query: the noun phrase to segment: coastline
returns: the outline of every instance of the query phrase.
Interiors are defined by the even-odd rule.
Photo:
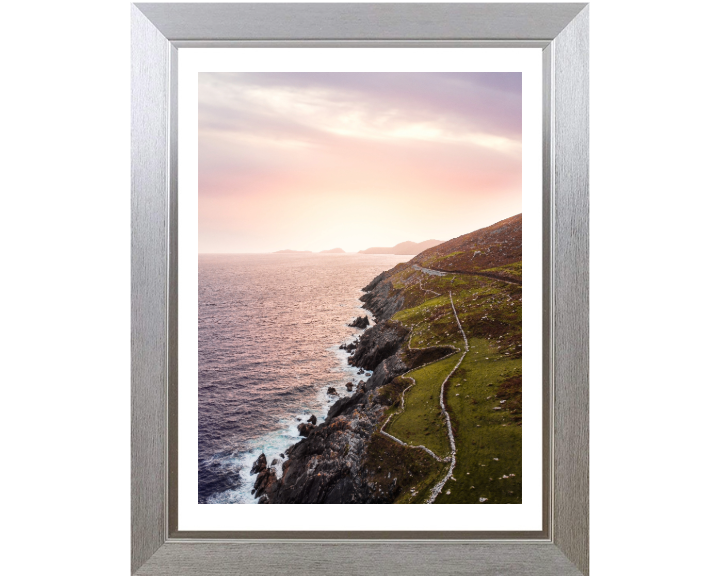
[[[258,460],[253,490],[260,503],[521,503],[522,499],[522,215],[517,215],[486,228],[458,237],[379,274],[363,289],[362,308],[372,313],[375,323],[360,334],[347,364],[373,373],[364,386],[332,404],[323,423],[303,424],[305,438],[288,448],[279,471]]]
[[[287,448],[301,440],[296,426],[314,414],[321,421],[335,402],[349,393],[344,384],[368,379],[347,363],[347,354],[339,347],[356,339],[363,330],[351,325],[358,315],[369,316],[359,298],[364,295],[362,288],[377,275],[408,259],[404,256],[366,255],[215,255],[199,259],[199,283],[198,406],[198,504],[237,504],[258,502],[251,493],[255,479],[247,471],[263,451],[270,463]],[[336,387],[339,396],[327,396],[327,386]],[[279,477],[283,468],[275,467]]]
[[[257,504],[261,495],[255,493],[256,473],[250,473],[261,457],[267,461],[267,468],[273,469],[277,480],[283,477],[283,465],[288,459],[287,455],[293,447],[304,439],[297,427],[311,418],[315,418],[318,426],[323,425],[328,419],[328,414],[337,403],[353,395],[343,386],[334,381],[353,382],[353,389],[357,389],[357,384],[372,376],[372,372],[364,370],[362,375],[358,374],[358,370],[347,363],[348,353],[340,347],[356,340],[364,333],[360,330],[350,337],[326,350],[336,357],[338,366],[335,370],[342,378],[329,379],[316,390],[313,400],[308,405],[314,404],[316,408],[306,408],[283,419],[280,428],[266,437],[266,443],[261,447],[239,454],[241,484],[233,493],[232,499],[228,502],[228,493],[219,493],[207,503],[230,503]],[[356,315],[366,311],[360,302],[352,311],[354,320]],[[327,394],[330,387],[335,387],[337,395]]]
[[[403,263],[376,276],[363,290],[361,310],[372,313],[371,324],[354,337],[357,348],[344,354],[344,362],[370,376],[362,387],[355,385],[352,393],[339,397],[329,408],[322,422],[313,427],[306,438],[302,438],[286,450],[284,460],[274,466],[262,466],[261,455],[255,463],[255,469],[261,468],[254,477],[254,493],[257,503],[390,503],[393,499],[393,493],[383,489],[375,490],[363,467],[370,437],[380,429],[388,405],[379,399],[375,391],[400,375],[412,369],[396,354],[409,335],[409,331],[388,319],[402,306],[402,299],[388,298],[387,286],[381,286],[390,273],[408,265]]]

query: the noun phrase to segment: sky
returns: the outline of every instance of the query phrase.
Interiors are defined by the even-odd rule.
[[[338,247],[350,253],[375,246],[393,246],[403,241],[448,240],[522,212],[521,175],[522,146],[521,73],[199,73],[199,253],[257,253],[286,249],[319,251]]]

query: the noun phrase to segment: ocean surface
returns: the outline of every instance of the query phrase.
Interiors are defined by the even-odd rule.
[[[282,452],[299,440],[297,425],[314,414],[321,423],[337,397],[327,395],[327,386],[333,386],[341,396],[349,395],[344,384],[368,379],[370,373],[358,374],[358,369],[347,365],[347,355],[339,346],[352,340],[363,331],[346,326],[359,315],[372,315],[359,307],[362,290],[376,275],[413,256],[345,254],[245,254],[241,255],[199,255],[198,357],[199,361],[198,488],[199,504],[255,503],[249,469],[262,451],[270,463],[276,458],[276,472],[281,476]]]

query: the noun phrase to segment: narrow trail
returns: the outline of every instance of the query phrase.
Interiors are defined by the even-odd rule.
[[[447,482],[452,476],[456,462],[456,447],[450,417],[446,409],[444,401],[444,396],[445,386],[450,379],[458,369],[467,354],[469,350],[468,342],[455,308],[452,296],[452,292],[450,290],[449,295],[452,308],[454,314],[465,344],[465,350],[458,362],[442,383],[440,394],[440,400],[441,410],[445,419],[451,446],[450,467],[446,475],[432,490],[429,498],[425,503],[432,504],[441,492]]]
[[[384,429],[393,416],[401,414],[405,407],[405,393],[417,383],[413,378],[405,375],[409,372],[420,369],[426,366],[443,360],[456,352],[437,360],[411,370],[401,376],[412,380],[412,384],[403,390],[401,397],[401,406],[399,411],[389,416],[380,428],[380,433],[404,447],[423,450],[433,457],[436,461],[445,463],[450,462],[450,467],[445,477],[432,488],[429,498],[424,502],[431,505],[441,492],[447,482],[452,476],[456,463],[456,447],[450,417],[445,407],[444,396],[445,386],[460,366],[469,350],[469,344],[456,310],[452,296],[452,291],[449,291],[449,297],[453,313],[464,341],[464,350],[459,360],[443,381],[440,391],[440,402],[441,412],[445,421],[451,449],[450,457],[441,458],[425,446],[420,445],[414,446],[406,443],[388,433]],[[411,343],[415,327],[413,324],[408,342]],[[417,269],[427,273],[425,268],[413,266]],[[432,292],[440,296],[437,292],[426,290],[420,285],[422,289],[428,292]]]
[[[436,276],[444,276],[449,274],[460,275],[466,275],[479,276],[516,285],[522,286],[522,281],[508,278],[491,272],[474,272],[462,271],[442,270],[431,268],[425,268],[417,265],[413,265],[413,268],[426,274]]]
[[[434,276],[445,276],[447,273],[443,271],[440,271],[422,267],[417,265],[413,265],[412,267],[416,270],[420,271],[426,274]]]

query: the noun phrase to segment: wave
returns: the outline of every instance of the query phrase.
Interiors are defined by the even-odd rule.
[[[199,368],[198,473],[199,503],[256,503],[251,493],[255,479],[248,474],[252,464],[263,451],[269,463],[276,459],[276,473],[282,474],[280,454],[299,441],[298,424],[314,414],[322,423],[335,400],[353,393],[346,390],[345,383],[367,380],[369,373],[361,373],[347,364],[347,353],[338,347],[355,339],[362,331],[347,325],[358,315],[369,315],[360,305],[361,287],[378,274],[402,260],[397,257],[360,257],[349,259],[304,258],[280,259],[258,255],[215,256],[199,260],[200,301],[198,355]],[[328,386],[335,387],[339,395],[327,395]]]

